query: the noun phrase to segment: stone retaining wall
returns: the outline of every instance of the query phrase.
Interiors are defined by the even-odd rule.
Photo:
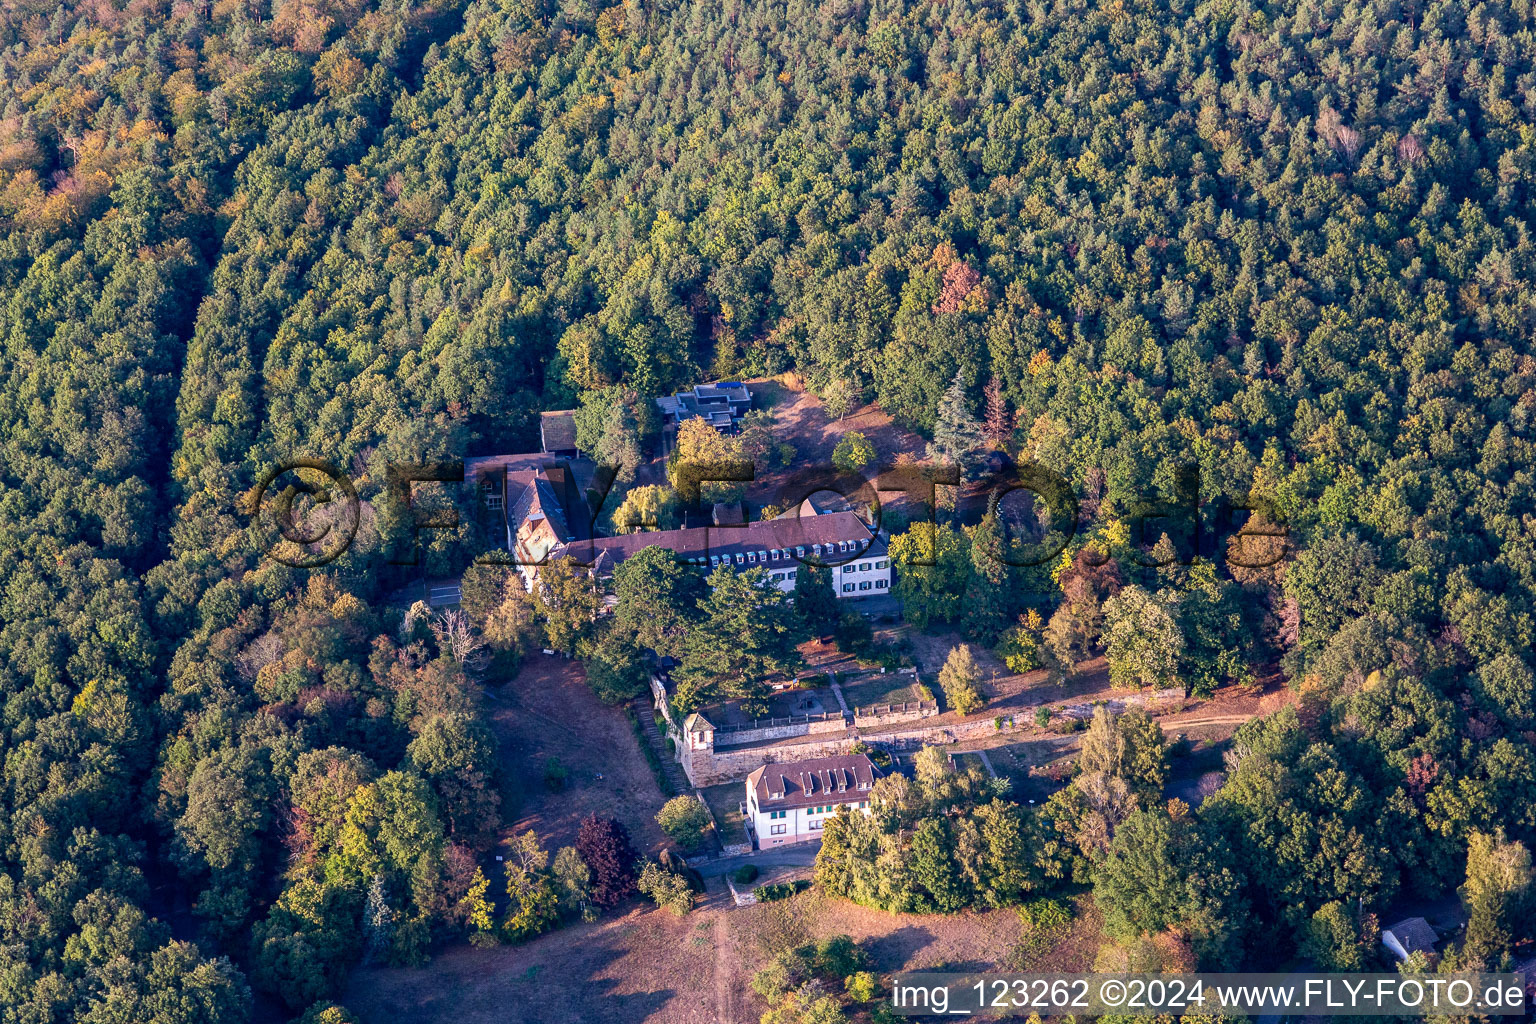
[[[840,716],[833,716],[823,720],[804,721],[746,729],[726,731],[717,729],[714,734],[717,747],[737,747],[808,735],[842,734],[848,729],[845,720]]]
[[[732,742],[729,747],[696,750],[678,746],[679,760],[693,786],[702,787],[740,780],[765,763],[791,762],[848,753],[853,744],[861,740],[903,752],[929,745],[942,745],[1018,731],[1033,731],[1033,708],[1027,713],[999,717],[983,715],[953,723],[905,728],[845,729],[839,721],[810,723],[811,726],[835,726],[819,730],[825,738],[808,738],[806,742],[768,746],[752,745],[763,740]],[[1174,710],[1183,700],[1183,690],[1171,689],[1147,694],[1130,694],[1105,702],[1116,714],[1136,705],[1153,711]],[[1089,718],[1094,707],[1092,703],[1049,704],[1054,717]],[[763,737],[774,740],[811,734],[811,727],[803,723],[797,726],[781,726],[776,729],[796,728],[801,731]],[[777,730],[754,730],[765,734]]]
[[[898,710],[890,710],[869,714],[854,714],[854,727],[861,729],[879,729],[890,725],[933,717],[939,713],[936,702],[930,704],[919,702]],[[897,708],[901,706],[886,705],[885,708]]]

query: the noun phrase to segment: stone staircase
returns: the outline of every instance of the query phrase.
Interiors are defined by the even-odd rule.
[[[654,721],[654,709],[649,700],[642,696],[633,698],[629,704],[639,722],[646,741],[661,761],[665,776],[675,792],[679,794],[690,793],[692,789],[681,766],[669,752],[665,737]]]

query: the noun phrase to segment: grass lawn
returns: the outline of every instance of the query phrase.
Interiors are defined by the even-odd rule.
[[[722,842],[729,844],[749,841],[745,827],[745,818],[739,806],[745,798],[745,788],[742,782],[738,781],[704,788],[702,793],[722,832]]]
[[[1007,778],[1012,785],[1012,798],[1020,801],[1033,799],[1043,803],[1060,785],[1043,776],[1030,776],[1030,768],[1055,761],[1075,750],[1080,742],[1080,737],[1075,735],[1062,736],[1049,735],[1018,742],[987,748],[988,758],[1000,778]]]
[[[850,710],[860,707],[916,701],[920,699],[917,689],[911,682],[911,677],[894,674],[881,675],[875,674],[851,684],[839,684]]]
[[[988,774],[986,767],[979,755],[974,752],[966,752],[960,751],[953,754],[958,772],[965,772],[973,767],[985,775]],[[1004,774],[1001,767],[994,764],[994,768],[1000,777]]]
[[[428,966],[407,969],[374,967],[356,970],[341,999],[364,1024],[508,1024],[565,1024],[576,1020],[596,1024],[756,1024],[767,1007],[750,991],[750,977],[780,949],[845,933],[869,949],[877,972],[940,970],[999,970],[1012,950],[1025,943],[1028,970],[1069,972],[1090,970],[1101,940],[1099,917],[1089,898],[1077,897],[1071,924],[1034,936],[1013,909],[943,915],[890,914],[810,891],[783,901],[739,908],[729,906],[722,888],[685,918],[635,904],[618,915],[592,924],[575,923],[521,945],[482,950],[461,946],[442,951]],[[763,877],[782,881],[808,869],[774,869]]]
[[[487,690],[486,714],[498,740],[509,805],[503,813],[513,832],[533,829],[550,852],[573,842],[582,820],[589,814],[615,818],[627,827],[637,852],[655,852],[668,842],[653,818],[665,801],[622,708],[606,707],[590,692],[580,663],[534,653],[511,682]],[[568,774],[563,788],[552,792],[543,781],[548,759],[557,758]]]

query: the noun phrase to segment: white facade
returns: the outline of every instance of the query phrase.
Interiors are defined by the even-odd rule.
[[[759,848],[764,849],[820,838],[825,820],[832,815],[846,802],[866,815],[870,813],[867,792],[859,794],[859,798],[839,801],[828,795],[828,803],[780,810],[759,808],[755,796],[749,786],[747,808]]]
[[[833,584],[839,598],[857,598],[888,594],[892,579],[889,555],[882,546],[878,557],[863,557],[833,568]]]
[[[839,598],[871,597],[889,593],[893,578],[890,556],[883,541],[862,537],[854,540],[789,548],[761,548],[696,558],[690,560],[711,571],[722,564],[740,569],[761,568],[766,570],[773,585],[786,592],[795,590],[807,560],[822,564],[851,559],[843,564],[828,564],[834,591]],[[863,556],[854,557],[862,549]]]
[[[746,781],[746,811],[759,849],[766,849],[820,838],[827,818],[846,806],[867,815],[870,811],[870,796],[879,771],[866,754],[851,754],[787,763],[769,763],[755,770]],[[690,720],[690,730],[705,730],[709,723]]]

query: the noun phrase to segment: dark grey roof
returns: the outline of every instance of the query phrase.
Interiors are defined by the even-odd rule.
[[[1432,952],[1439,936],[1423,917],[1413,917],[1404,919],[1383,929],[1383,935],[1390,932],[1408,953],[1416,951]]]
[[[555,452],[576,450],[575,410],[559,410],[540,413],[540,430],[542,445],[545,452]]]
[[[697,416],[705,418],[715,427],[730,426],[738,414],[750,406],[751,394],[745,385],[736,381],[716,384],[701,384],[671,396],[658,397],[655,401],[663,413],[680,421]]]

